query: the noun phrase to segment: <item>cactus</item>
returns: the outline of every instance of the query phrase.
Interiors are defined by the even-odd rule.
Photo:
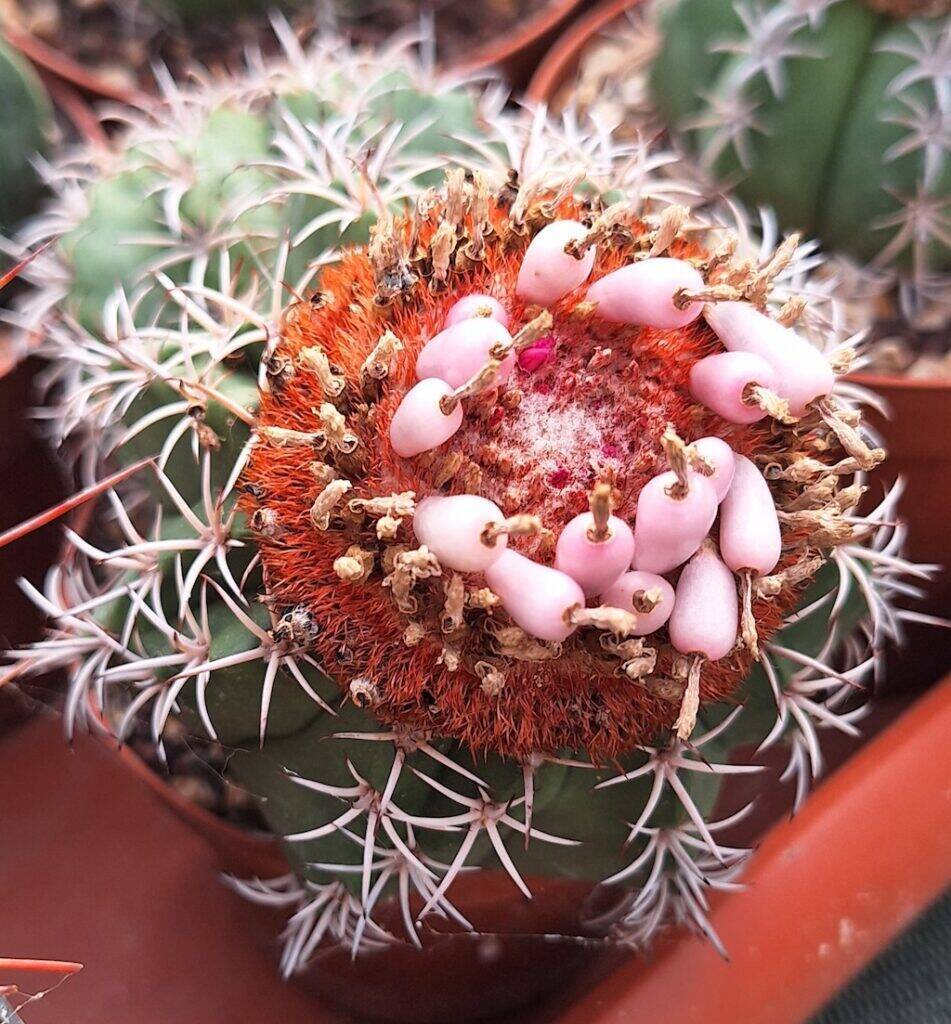
[[[535,876],[608,882],[609,901],[577,928],[641,946],[672,919],[707,933],[707,893],[733,887],[746,853],[719,842],[715,803],[723,778],[753,769],[730,760],[739,745],[786,743],[800,799],[821,765],[818,737],[827,728],[853,732],[883,644],[899,635],[903,616],[889,602],[906,570],[891,495],[869,516],[856,514],[862,474],[884,455],[867,443],[853,389],[832,377],[848,366],[848,344],[833,339],[834,300],[808,281],[812,246],[755,237],[746,225],[718,225],[679,206],[664,154],[622,144],[570,117],[560,124],[499,110],[496,91],[433,84],[405,51],[358,55],[331,41],[303,51],[285,34],[286,57],[228,83],[167,84],[163,107],[131,116],[121,155],[104,164],[60,163],[59,198],[24,238],[64,233],[30,268],[37,286],[19,315],[27,333],[41,326],[55,403],[46,414],[82,480],[147,455],[156,463],[113,492],[96,531],[67,533],[68,548],[43,590],[25,586],[50,617],[49,637],[9,656],[26,672],[68,666],[67,729],[106,717],[120,737],[146,713],[158,744],[169,716],[234,750],[229,777],[258,797],[297,877],[237,884],[254,899],[294,908],[283,967],[298,970],[322,940],[361,949],[395,941],[423,944],[434,920],[470,927],[451,900],[462,869],[503,870],[526,898]],[[643,487],[670,466],[657,507],[699,495],[709,514],[686,554],[648,585],[624,573],[614,605],[581,598],[560,534],[574,516],[592,516],[581,547],[623,536]],[[750,422],[725,420],[691,396],[691,367],[725,344],[743,344],[730,313],[777,330],[816,372],[798,398],[785,374],[741,393]],[[780,540],[772,561],[731,553],[726,521]],[[414,383],[423,345],[453,320],[441,343],[446,375]],[[656,277],[635,311],[614,284],[632,269]],[[414,408],[440,431],[449,419],[458,427],[443,443],[415,429]],[[717,607],[694,609],[712,573],[726,588]],[[91,282],[77,253],[85,245],[111,277]],[[756,485],[730,485],[735,460],[727,441]],[[648,513],[642,506],[634,536],[647,552]],[[724,649],[701,636],[712,615]],[[472,494],[496,512],[473,520]],[[705,540],[722,496],[721,525]],[[397,904],[396,928],[381,909]]]
[[[0,128],[0,208],[0,234],[8,232],[34,210],[40,191],[40,180],[33,163],[34,159],[46,149],[52,126],[52,108],[43,85],[30,65],[4,41],[0,39],[0,106],[4,112]]]
[[[938,13],[941,4],[864,3],[859,0],[777,1],[761,6],[732,0],[675,0],[659,16],[660,46],[650,72],[650,91],[660,115],[710,171],[749,204],[773,206],[784,227],[817,235],[825,247],[877,272],[898,273],[923,299],[946,300],[951,251],[948,215],[951,163],[947,158],[950,57],[947,18],[924,16]]]

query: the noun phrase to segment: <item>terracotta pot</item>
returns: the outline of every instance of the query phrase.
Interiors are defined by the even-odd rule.
[[[888,419],[869,409],[868,421],[882,436],[890,458],[873,476],[873,483],[886,484],[901,476],[907,485],[900,506],[902,519],[909,525],[908,552],[917,561],[951,566],[951,394],[951,380],[921,380],[863,373],[854,375],[853,380],[884,397],[891,411]],[[929,588],[929,606],[940,614],[951,614],[951,575],[945,570]]]
[[[452,69],[465,74],[492,69],[500,71],[514,90],[521,92],[527,84],[540,60],[552,43],[578,13],[591,5],[591,0],[548,0],[539,9],[504,33],[475,49],[468,59],[456,63]],[[148,106],[151,96],[138,90],[119,87],[103,78],[94,71],[27,32],[8,27],[2,31],[6,40],[46,73],[84,93],[136,106]]]
[[[207,843],[152,796],[113,753],[83,734],[70,746],[63,741],[62,724],[51,715],[38,715],[22,729],[0,739],[0,769],[4,830],[0,853],[3,905],[0,915],[0,950],[35,957],[62,957],[85,964],[83,971],[23,1010],[24,1024],[227,1024],[245,1022],[292,1024],[345,1024],[340,1017],[318,1006],[308,994],[282,982],[274,966],[274,949],[283,914],[244,901],[219,881],[215,859]],[[49,987],[23,978],[26,992]]]
[[[526,92],[527,98],[533,102],[550,104],[560,89],[578,69],[582,54],[587,45],[620,16],[640,5],[644,0],[604,0],[570,25],[552,45],[531,76]]]
[[[560,1015],[558,1024],[626,1024],[633,1021],[668,1020],[713,1024],[803,1024],[951,884],[951,748],[946,739],[951,726],[951,674],[820,786],[799,815],[771,830],[753,858],[744,878],[746,890],[715,901],[710,922],[729,951],[729,960],[721,959],[706,942],[680,934],[658,948],[649,962],[632,959]]]
[[[465,74],[492,69],[500,71],[516,93],[523,91],[541,60],[552,43],[579,12],[591,6],[591,0],[549,0],[541,8],[503,35],[476,49],[469,59],[456,64],[452,70]]]
[[[19,51],[39,69],[85,93],[99,98],[113,100],[119,103],[140,106],[148,102],[149,97],[136,90],[126,89],[116,85],[66,54],[44,42],[32,34],[10,25],[2,27],[2,34],[7,43]]]
[[[9,885],[0,930],[3,947],[42,955],[54,952],[84,962],[87,968],[56,997],[31,1008],[37,1024],[135,1019],[143,1024],[177,1019],[184,1004],[195,1020],[271,1019],[293,1024],[342,1023],[339,1017],[309,1003],[299,986],[285,986],[260,950],[260,934],[275,927],[270,918],[213,883],[214,866],[206,845],[161,806],[149,807],[138,781],[83,736],[68,751],[57,722],[39,721],[0,743],[8,820],[15,823],[0,851],[0,870]],[[800,816],[772,831],[754,858],[746,879],[749,889],[717,902],[712,921],[731,950],[731,963],[722,961],[697,939],[681,937],[657,950],[649,961],[628,960],[600,986],[583,981],[578,1005],[561,993],[542,1010],[511,1013],[501,1019],[526,1024],[623,1024],[653,1020],[697,1021],[706,1024],[800,1024],[941,890],[951,865],[951,796],[945,783],[951,766],[946,737],[951,726],[951,679],[927,696],[819,788]],[[446,984],[447,972],[441,977],[414,974],[421,993],[431,983]],[[339,983],[353,987],[352,975],[342,974]],[[450,970],[468,970],[462,958]]]
[[[458,1022],[504,1013],[533,1002],[564,986],[613,953],[583,940],[551,938],[579,935],[579,910],[592,892],[591,882],[528,878],[533,900],[523,898],[507,875],[492,870],[460,875],[452,887],[452,902],[482,935],[474,936],[442,924],[424,936],[422,952],[407,944],[394,945],[354,960],[347,949],[326,950],[295,982],[324,999],[363,1017],[420,1024],[440,1024],[447,1020]],[[117,757],[118,762],[209,845],[221,870],[243,878],[271,878],[288,873],[291,869],[276,838],[249,833],[182,796],[129,747],[120,745],[105,731],[99,738]],[[404,926],[395,903],[382,907],[378,922],[396,935],[404,935]]]
[[[148,787],[175,815],[205,840],[214,852],[221,870],[243,878],[272,878],[286,873],[290,870],[279,843],[273,836],[251,832],[234,825],[183,796],[147,764],[130,747],[118,744],[109,733],[98,734],[103,743],[116,753],[121,764]]]
[[[588,882],[527,878],[534,899],[524,899],[507,876],[494,870],[461,875],[452,886],[452,903],[474,924],[479,936],[461,932],[424,934],[422,951],[404,943],[352,959],[348,951],[337,949],[314,962],[296,981],[361,1018],[412,1024],[446,1024],[487,1018],[508,1021],[522,1018],[519,1011],[565,991],[606,960],[617,962],[617,953],[578,937],[578,912],[593,887]],[[395,907],[386,907],[380,921],[397,935],[404,933]]]

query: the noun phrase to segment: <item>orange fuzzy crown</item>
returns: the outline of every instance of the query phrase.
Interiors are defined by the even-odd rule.
[[[455,188],[469,200],[454,203],[451,180],[448,200],[429,199],[410,217],[380,229],[368,248],[349,250],[321,275],[319,293],[287,309],[279,341],[267,360],[269,387],[263,392],[255,445],[244,477],[246,509],[259,536],[268,598],[346,692],[396,727],[455,738],[472,748],[516,756],[570,749],[603,761],[650,740],[675,719],[687,670],[663,631],[636,641],[585,628],[560,645],[538,643],[514,626],[480,579],[444,571],[432,557],[413,555],[412,505],[430,494],[480,493],[498,503],[505,514],[532,513],[553,533],[587,506],[589,489],[606,473],[614,484],[618,514],[632,519],[641,486],[666,467],[660,438],[669,423],[683,439],[719,435],[738,452],[771,469],[779,508],[808,509],[812,477],[788,471],[805,459],[836,460],[843,454],[835,435],[817,414],[789,427],[768,419],[746,427],[728,423],[693,401],[686,386],[690,366],[714,348],[714,337],[702,320],[673,331],[603,323],[575,291],[553,305],[555,358],[535,373],[520,371],[470,405],[462,431],[437,449],[412,459],[397,458],[389,443],[389,423],[403,395],[413,384],[416,357],[424,343],[441,329],[451,304],[468,294],[490,293],[506,307],[515,330],[539,311],[516,297],[516,278],[527,244],[540,227],[556,218],[577,218],[599,229],[600,204],[544,193],[515,211],[505,190],[478,203],[477,186],[457,181]],[[758,635],[769,639],[795,604],[803,582],[817,566],[805,526],[791,516],[785,529],[783,557],[769,588],[760,588],[750,608]],[[658,231],[628,217],[604,229],[593,276],[598,277],[657,247]],[[703,667],[700,691],[703,702],[730,697],[749,671],[753,655],[740,642],[729,657]],[[725,273],[725,261],[676,231],[665,248],[707,271],[708,281]],[[512,539],[521,552],[547,560],[550,533]]]

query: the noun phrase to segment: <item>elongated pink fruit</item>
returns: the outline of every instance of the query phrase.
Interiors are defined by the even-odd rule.
[[[716,493],[712,483],[701,475],[691,471],[688,475],[688,492],[683,498],[672,497],[667,491],[677,486],[677,476],[671,471],[655,477],[644,486],[638,498],[634,530],[635,548],[633,567],[639,570],[657,573],[668,572],[685,562],[698,548],[708,533],[716,517],[718,505]]]
[[[633,635],[644,636],[654,632],[662,627],[669,619],[673,611],[675,603],[675,594],[674,589],[669,582],[659,575],[635,570],[623,574],[614,584],[601,594],[601,604],[622,609],[626,611],[635,611],[637,615],[637,626]],[[634,596],[639,592],[660,594],[660,600],[650,612],[637,612],[633,602]]]
[[[509,324],[509,318],[508,314],[500,302],[493,297],[482,293],[476,293],[458,300],[450,309],[446,318],[445,326],[450,327],[462,321],[477,317],[490,318],[507,328]]]
[[[625,266],[599,279],[588,290],[586,299],[597,304],[597,315],[609,321],[668,329],[682,327],[696,320],[702,309],[702,303],[694,301],[681,310],[674,303],[674,297],[680,289],[695,291],[705,288],[704,281],[698,270],[683,260],[665,257],[655,257]]]
[[[836,380],[827,359],[813,346],[801,336],[744,302],[722,302],[707,305],[704,310],[705,319],[728,350],[752,353],[761,357],[772,367],[776,375],[775,387],[778,394],[787,400],[793,415],[802,416],[810,402],[831,392]]]
[[[491,546],[481,543],[481,535],[488,523],[501,521],[503,517],[500,509],[495,503],[481,496],[465,494],[450,496],[433,495],[420,502],[414,514],[413,527],[417,539],[435,554],[442,566],[461,572],[483,572],[505,552],[508,538],[506,534],[498,535]]]
[[[772,572],[780,558],[782,546],[780,528],[774,501],[767,482],[756,466],[744,456],[736,455],[734,478],[729,491],[721,506],[720,517],[720,549],[724,561],[733,571],[750,570],[759,575],[766,575]]]
[[[501,600],[503,606],[515,623],[532,636],[542,640],[561,642],[577,628],[566,621],[568,610],[585,603],[584,593],[576,581],[559,570],[541,565],[510,549],[506,550],[484,573],[489,587]]]
[[[511,335],[501,323],[489,318],[477,317],[461,321],[436,335],[424,346],[417,357],[416,370],[418,379],[437,378],[445,381],[453,387],[459,387],[485,366],[490,357],[489,351],[497,343],[511,341]],[[498,376],[500,383],[508,377],[515,365],[516,357],[513,352],[502,363]]]
[[[755,404],[749,404],[743,400],[745,389],[751,385],[759,385],[772,391],[777,391],[776,374],[770,364],[762,357],[751,352],[741,351],[730,351],[711,355],[699,360],[690,370],[689,385],[691,393],[697,401],[730,422],[738,424],[754,423],[766,416],[766,410]]]
[[[579,260],[565,252],[565,246],[570,242],[583,238],[588,230],[576,220],[557,220],[546,226],[535,236],[529,245],[519,271],[516,289],[518,295],[526,301],[544,306],[551,305],[584,283],[590,274],[595,261],[595,247],[590,247]]]
[[[590,534],[596,528],[593,513],[587,512],[574,517],[562,530],[556,545],[555,568],[571,576],[582,588],[587,596],[598,594],[616,580],[630,565],[635,547],[633,533],[624,521],[613,515],[609,517],[607,525],[608,535],[603,541],[592,540]]]
[[[736,582],[732,572],[719,558],[712,545],[703,545],[683,569],[677,584],[673,613],[669,622],[669,634],[674,647],[682,654],[699,654],[712,661],[725,657],[733,649],[737,636],[739,621],[739,612]]]
[[[728,492],[733,479],[735,469],[734,452],[726,442],[716,436],[708,436],[693,442],[692,446],[700,456],[715,468],[713,474],[705,478],[713,485],[717,499],[720,503]]]
[[[453,436],[462,424],[463,414],[461,403],[457,404],[448,416],[439,407],[439,400],[453,393],[453,388],[445,381],[435,378],[429,378],[421,381],[406,393],[394,414],[389,429],[391,444],[398,457],[408,458],[437,447]]]

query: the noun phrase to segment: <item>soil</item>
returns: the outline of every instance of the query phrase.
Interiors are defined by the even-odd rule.
[[[877,321],[871,333],[868,347],[870,358],[867,368],[873,372],[906,376],[910,379],[948,381],[951,377],[951,323],[931,329],[914,330],[897,318],[890,318]]]
[[[508,38],[518,22],[527,22],[548,4],[549,0],[435,0],[430,3],[420,3],[415,0],[344,0],[335,5],[341,28],[360,42],[377,43],[384,42],[396,32],[405,27],[413,28],[431,18],[435,29],[436,59],[443,64],[462,63],[470,59],[476,50],[496,38]]]
[[[171,787],[185,798],[237,827],[254,832],[268,832],[268,827],[255,798],[245,791],[233,785],[224,778],[230,753],[222,746],[189,733],[181,722],[173,716],[169,719],[163,734],[164,762],[152,738],[149,724],[144,718],[137,721],[127,739],[127,745],[158,775],[167,780]]]
[[[444,65],[466,61],[480,47],[497,37],[507,37],[517,23],[528,20],[551,0],[431,0],[421,3],[416,0],[293,0],[275,4],[246,0],[224,8],[220,0],[103,0],[0,0],[0,20],[26,31],[83,64],[115,86],[153,91],[153,64],[163,62],[178,78],[194,61],[212,69],[241,66],[245,50],[255,46],[270,52],[278,48],[269,24],[268,10],[280,9],[301,38],[321,30],[336,30],[363,44],[384,43],[401,30],[425,32],[428,24],[435,25],[435,58]],[[183,18],[181,11],[199,11],[199,15]]]

